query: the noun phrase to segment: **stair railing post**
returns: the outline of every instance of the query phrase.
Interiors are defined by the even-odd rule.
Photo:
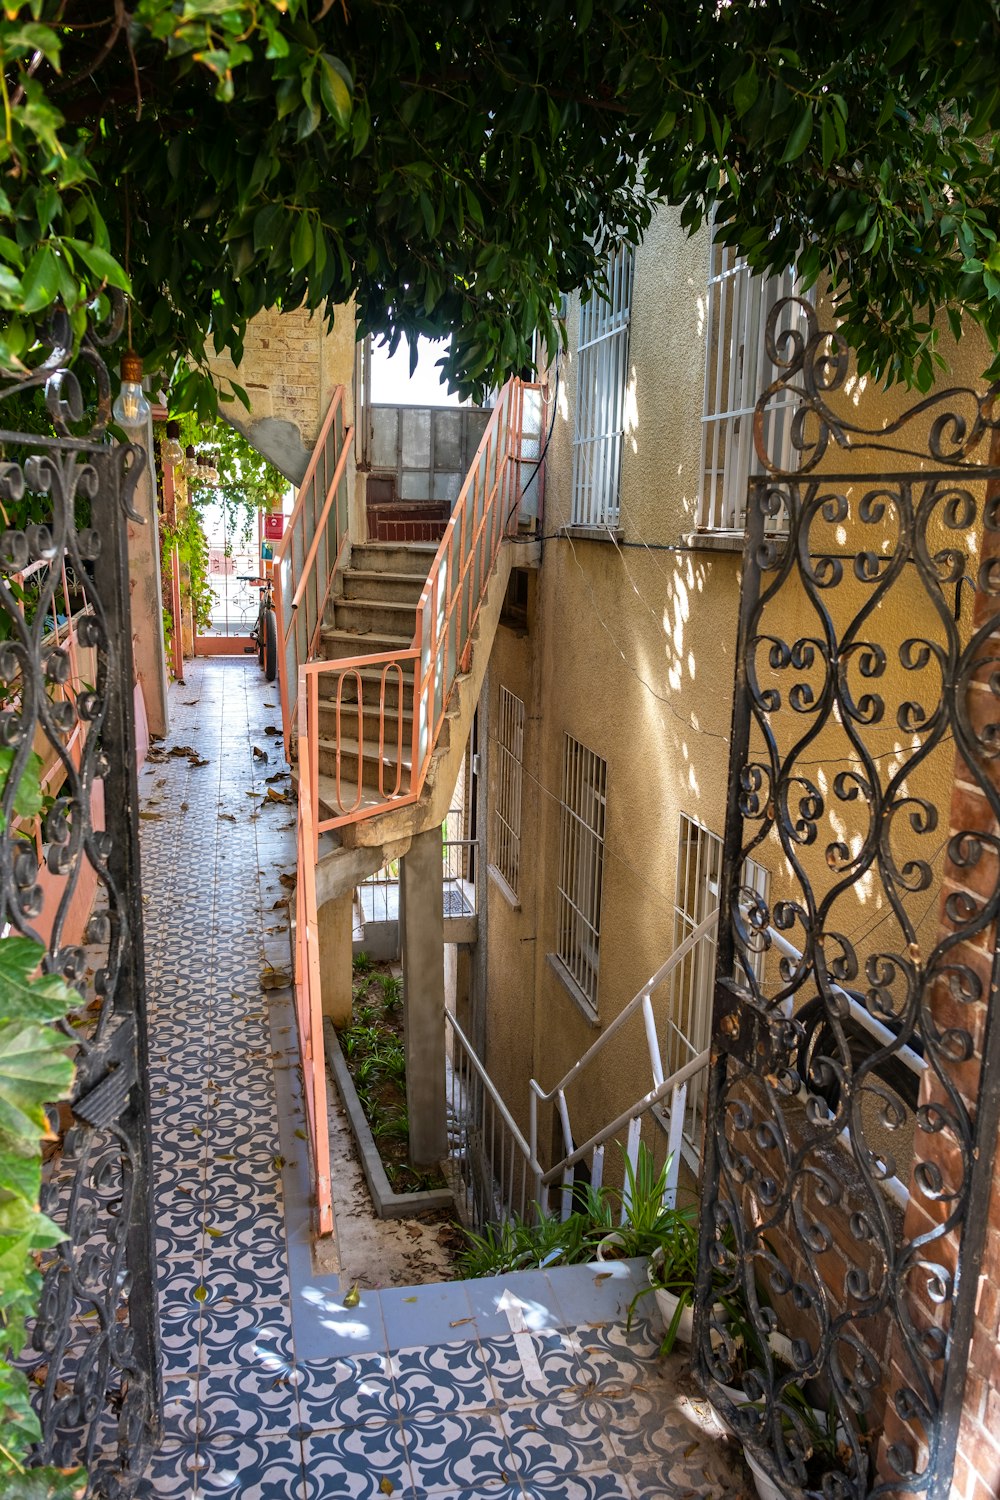
[[[683,1139],[683,1124],[686,1107],[687,1085],[686,1081],[675,1086],[671,1094],[670,1115],[668,1135],[668,1154],[667,1177],[663,1200],[664,1207],[673,1208],[676,1204]]]

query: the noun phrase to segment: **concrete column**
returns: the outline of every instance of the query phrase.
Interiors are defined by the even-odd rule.
[[[127,524],[128,554],[135,672],[142,689],[149,731],[163,737],[168,731],[167,676],[163,632],[156,479],[153,452],[153,430],[150,416],[145,431],[132,439],[146,444],[148,462],[145,471],[138,481],[132,501],[133,508],[142,518],[143,525],[129,520]]]
[[[415,836],[400,865],[400,922],[404,992],[404,1028],[410,1156],[414,1166],[433,1166],[447,1154],[445,1054],[442,833],[439,826]]]
[[[353,891],[320,905],[317,915],[322,1012],[337,1027],[350,1023],[353,997],[352,941],[353,928]]]

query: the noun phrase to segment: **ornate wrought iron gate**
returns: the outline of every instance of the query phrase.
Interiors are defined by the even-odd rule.
[[[872,432],[855,425],[846,347],[818,327],[813,309],[798,302],[779,304],[768,323],[768,352],[781,374],[758,403],[754,432],[766,477],[750,482],[704,1172],[697,1357],[707,1391],[754,1456],[789,1491],[846,1500],[920,1493],[943,1500],[950,1488],[1000,1112],[1000,1030],[992,1010],[999,975],[996,921],[1000,901],[1000,652],[1000,469],[986,465],[999,454],[992,395],[952,389],[919,402],[901,419]],[[747,855],[771,869],[771,906],[739,883]],[[783,436],[785,458],[764,451],[769,434]]]
[[[133,723],[133,679],[125,519],[145,460],[142,448],[113,446],[104,436],[110,416],[110,385],[100,348],[121,334],[120,316],[101,334],[89,332],[71,369],[73,341],[68,319],[58,317],[45,363],[21,384],[0,389],[0,428],[10,399],[44,384],[51,437],[0,430],[0,500],[4,528],[0,541],[0,745],[14,751],[2,798],[3,830],[0,836],[0,930],[48,940],[46,966],[80,991],[80,1005],[65,1028],[78,1062],[70,1116],[53,1122],[58,1139],[48,1166],[42,1206],[66,1232],[66,1240],[48,1259],[31,1349],[43,1434],[39,1462],[89,1466],[91,1495],[117,1497],[134,1493],[159,1427],[159,1359],[149,1151],[144,971],[137,835],[138,815]],[[41,755],[51,797],[37,829],[18,821],[13,804],[17,784],[33,752]],[[69,927],[91,884],[97,891],[82,945],[70,941]]]

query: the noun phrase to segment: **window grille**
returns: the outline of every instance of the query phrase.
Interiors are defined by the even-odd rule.
[[[633,252],[626,248],[614,253],[608,261],[606,295],[595,295],[580,310],[575,423],[572,521],[574,525],[612,527],[618,523],[622,444],[628,375],[629,324],[634,268]]]
[[[492,863],[516,898],[519,893],[522,776],[524,726],[524,703],[501,685],[499,697],[498,728],[496,738],[497,751],[491,843]]]
[[[598,976],[607,779],[607,762],[566,734],[564,746],[561,810],[561,850],[558,889],[558,957],[590,1006],[597,1011]]]
[[[668,1076],[710,1046],[716,954],[715,936],[699,942],[673,972],[670,988],[670,1001],[664,1064]],[[674,912],[673,947],[678,947],[719,904],[723,854],[722,839],[688,815],[681,812]],[[768,871],[749,858],[744,864],[743,883],[766,900],[768,887]],[[698,1077],[689,1084],[688,1108],[695,1111],[703,1081]]]
[[[768,278],[753,273],[738,252],[713,240],[710,255],[703,420],[702,477],[698,522],[700,530],[743,531],[748,478],[759,466],[754,450],[753,419],[755,402],[778,374],[765,352],[764,335],[768,315],[779,300],[797,295],[793,270]],[[790,455],[791,419],[796,405],[790,393],[770,403],[765,419],[766,450],[784,467]],[[789,328],[801,319],[793,308],[785,314]]]

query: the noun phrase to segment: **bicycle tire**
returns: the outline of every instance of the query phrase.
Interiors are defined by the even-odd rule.
[[[270,683],[275,680],[277,673],[277,643],[276,618],[273,609],[267,609],[264,613],[264,617],[262,634],[263,640],[261,653],[266,682]]]
[[[265,646],[264,611],[260,610],[252,635],[256,643],[256,651],[260,668],[264,670],[265,660]]]

